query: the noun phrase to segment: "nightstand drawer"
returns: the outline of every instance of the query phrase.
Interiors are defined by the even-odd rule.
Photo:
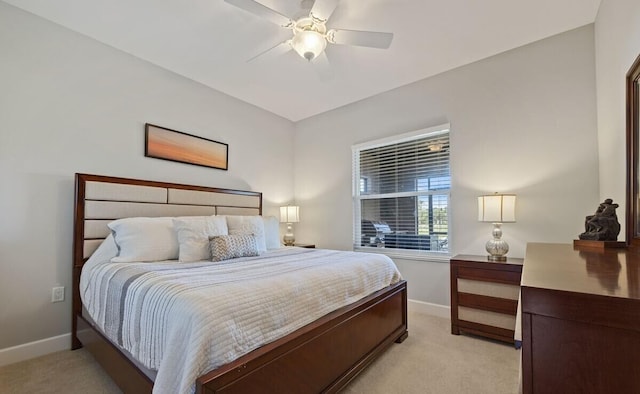
[[[483,324],[483,325],[502,328],[510,331],[514,330],[516,317],[515,315],[511,315],[475,309],[459,306],[458,309],[458,319],[460,320]]]
[[[520,288],[519,285],[480,281],[476,280],[464,279],[459,277],[457,281],[459,293],[464,293],[475,294],[512,300],[518,300]]]
[[[481,295],[458,292],[458,305],[471,308],[478,309],[511,315],[515,316],[517,312],[517,306],[518,300],[507,299]]]
[[[519,286],[521,277],[521,272],[502,271],[491,269],[470,268],[466,267],[458,267],[458,278],[470,279],[472,280],[492,282],[510,284]]]

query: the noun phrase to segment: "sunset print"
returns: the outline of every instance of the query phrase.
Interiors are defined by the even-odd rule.
[[[228,160],[227,153],[228,145],[223,143],[164,128],[150,124],[146,124],[145,128],[146,132],[146,145],[145,156],[181,162],[227,170]]]

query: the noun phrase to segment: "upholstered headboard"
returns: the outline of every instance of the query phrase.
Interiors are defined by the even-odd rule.
[[[128,217],[141,217],[223,215],[262,215],[262,193],[255,192],[142,180],[85,174],[75,174],[75,199],[73,253],[73,267],[74,315],[80,311],[81,306],[78,291],[79,279],[82,266],[110,232],[107,225],[112,220]]]
[[[107,223],[120,218],[141,216],[146,217],[175,216],[222,215],[261,215],[262,202],[261,193],[244,191],[138,180],[83,174],[76,174],[76,185],[74,251],[75,265],[80,265],[90,256],[109,233]]]
[[[76,174],[76,189],[74,235],[74,266],[82,266],[109,233],[107,223],[116,219],[129,217],[191,216],[208,215],[260,215],[262,211],[262,193],[254,192],[149,181],[84,174]]]

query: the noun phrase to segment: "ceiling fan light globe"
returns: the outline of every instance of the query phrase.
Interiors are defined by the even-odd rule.
[[[296,33],[291,44],[295,51],[302,57],[310,61],[323,52],[326,47],[327,42],[323,35],[313,30],[304,30]]]

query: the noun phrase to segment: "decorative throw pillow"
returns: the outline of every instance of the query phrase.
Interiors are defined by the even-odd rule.
[[[210,259],[213,261],[221,261],[241,257],[259,256],[259,254],[257,245],[256,236],[252,234],[237,234],[235,235],[223,235],[210,237],[210,241],[209,244],[212,258]]]
[[[269,250],[281,248],[279,223],[278,219],[274,216],[267,216],[263,218],[264,228],[266,249]]]
[[[170,260],[178,258],[178,243],[173,226],[172,218],[168,217],[134,217],[120,219],[110,222],[108,226],[112,232],[116,244],[118,248],[118,255],[110,260],[114,262],[141,262]]]
[[[247,234],[251,234],[255,235],[259,254],[267,250],[265,239],[265,235],[264,222],[262,216],[238,216],[228,215],[226,217],[229,235]]]
[[[198,217],[185,217],[172,219],[179,245],[179,262],[189,262],[207,260],[211,260],[211,254],[209,246],[209,237],[228,234],[226,219],[222,216],[203,216]]]

